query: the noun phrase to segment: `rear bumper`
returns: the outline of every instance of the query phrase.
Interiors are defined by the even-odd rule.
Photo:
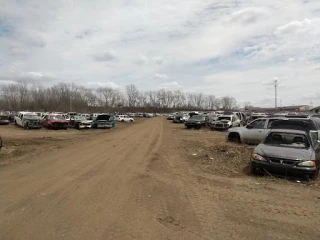
[[[268,162],[262,161],[251,160],[251,166],[254,170],[264,172],[265,170],[272,174],[280,175],[301,176],[311,175],[315,174],[318,170],[317,167],[304,167],[290,166],[283,164],[276,164]]]

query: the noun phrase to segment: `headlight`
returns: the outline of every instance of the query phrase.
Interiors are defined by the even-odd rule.
[[[258,154],[256,154],[252,153],[251,156],[252,159],[262,161],[266,161],[266,159]]]
[[[312,167],[316,166],[316,162],[312,160],[310,161],[304,161],[299,163],[298,166],[311,167]]]

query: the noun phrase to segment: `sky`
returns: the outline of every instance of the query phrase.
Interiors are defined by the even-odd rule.
[[[274,80],[278,79],[278,104],[283,106],[309,104],[320,105],[320,1],[314,0],[161,0],[58,0],[51,1],[33,0],[0,0],[0,85],[22,81],[40,83],[46,87],[61,82],[69,83],[73,82],[89,88],[108,87],[123,89],[129,84],[135,84],[140,90],[177,89],[187,92],[201,92],[219,97],[228,95],[236,98],[239,103],[250,102],[252,106],[274,107]]]

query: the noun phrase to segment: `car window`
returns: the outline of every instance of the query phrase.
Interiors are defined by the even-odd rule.
[[[267,128],[271,128],[272,123],[279,120],[280,119],[270,119],[268,120],[268,124]]]
[[[283,132],[270,132],[264,141],[264,144],[269,145],[285,147],[302,148],[309,148],[310,144],[306,136],[307,135],[293,133]]]
[[[253,129],[263,129],[265,125],[266,120],[264,119],[258,119],[260,120],[256,120],[250,123],[250,125],[251,125]]]

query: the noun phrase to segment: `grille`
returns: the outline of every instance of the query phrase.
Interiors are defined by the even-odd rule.
[[[285,159],[278,158],[269,157],[268,160],[273,163],[285,165],[293,165],[298,161]]]

